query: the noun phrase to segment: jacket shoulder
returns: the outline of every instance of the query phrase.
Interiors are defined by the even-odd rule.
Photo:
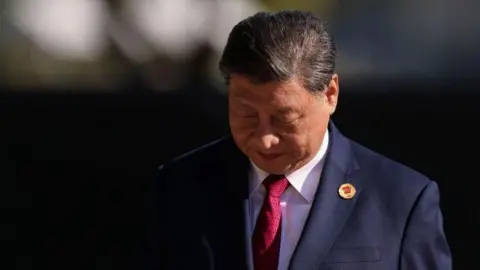
[[[362,175],[364,191],[368,194],[370,202],[377,203],[383,208],[386,213],[391,212],[397,213],[397,218],[404,217],[406,218],[425,188],[430,185],[433,181],[423,174],[411,168],[356,143],[352,142],[352,152],[359,166]]]
[[[362,169],[375,176],[375,181],[378,185],[383,182],[393,187],[398,186],[407,186],[411,189],[421,189],[432,182],[427,176],[401,163],[367,148],[357,143],[352,142],[352,153]]]

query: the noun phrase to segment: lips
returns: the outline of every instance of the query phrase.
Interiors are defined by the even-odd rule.
[[[281,156],[283,154],[277,153],[269,153],[269,154],[258,152],[260,153],[258,153],[261,158],[267,160],[273,160]]]

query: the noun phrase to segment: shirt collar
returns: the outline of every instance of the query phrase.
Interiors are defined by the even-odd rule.
[[[319,150],[312,160],[300,168],[286,175],[286,177],[291,185],[301,194],[303,198],[309,202],[312,202],[317,188],[308,188],[314,186],[316,187],[323,167],[325,154],[326,154],[329,142],[329,134],[328,130],[325,134],[322,144]],[[263,181],[269,174],[258,167],[251,160],[252,169],[250,173],[249,193],[250,197],[256,191]],[[309,177],[313,171],[319,172],[317,176]]]

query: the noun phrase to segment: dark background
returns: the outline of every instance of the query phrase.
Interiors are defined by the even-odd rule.
[[[228,133],[225,96],[199,84],[167,94],[145,92],[108,94],[76,94],[66,91],[62,94],[43,92],[24,94],[14,91],[0,95],[1,167],[0,173],[2,206],[6,210],[3,233],[9,243],[6,258],[14,260],[16,267],[6,269],[138,269],[138,259],[144,245],[145,215],[144,201],[157,167],[169,158]],[[477,90],[480,80],[452,80],[431,82],[405,81],[386,84],[363,82],[343,87],[339,107],[334,116],[335,123],[344,134],[374,150],[414,168],[437,181],[440,187],[446,234],[453,254],[455,269],[473,269],[477,261],[480,221],[478,208],[478,135],[477,126],[480,110],[477,106],[480,99]]]

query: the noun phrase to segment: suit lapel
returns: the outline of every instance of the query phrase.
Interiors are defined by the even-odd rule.
[[[320,265],[334,243],[337,236],[343,228],[353,209],[356,201],[361,192],[360,184],[355,182],[353,176],[353,172],[357,170],[358,166],[353,157],[350,151],[350,142],[340,134],[334,125],[331,122],[329,127],[330,137],[330,143],[325,165],[322,175],[309,216],[296,249],[291,260],[289,269],[293,270],[302,269],[314,269]],[[342,183],[350,183],[354,185],[357,191],[356,195],[351,199],[344,199],[339,196],[338,189]]]

